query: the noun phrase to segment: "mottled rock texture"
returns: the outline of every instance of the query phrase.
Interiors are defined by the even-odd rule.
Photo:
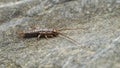
[[[120,68],[120,0],[0,0],[0,68]],[[44,39],[37,40],[36,38],[26,39],[20,38],[17,32],[32,30],[33,27],[38,27],[42,29],[46,28],[50,29],[51,28],[60,29],[71,28],[69,29],[80,28],[76,30],[64,30],[60,32],[67,36],[63,36],[59,36],[54,38]],[[69,37],[75,40],[77,42],[71,42],[71,40],[68,40],[67,35]],[[80,43],[77,46],[76,43]]]

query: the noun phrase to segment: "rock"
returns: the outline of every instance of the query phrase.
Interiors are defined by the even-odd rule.
[[[101,1],[95,0],[9,0],[8,2],[5,0],[4,1],[0,1],[0,50],[0,68],[110,68],[108,67],[115,68],[119,68],[120,66],[120,58],[120,54],[119,56],[120,50],[120,31],[120,7],[119,3],[120,4],[119,0],[99,0]],[[41,38],[40,40],[36,40],[36,38],[25,39],[20,37],[18,33],[22,31],[32,31],[34,27],[38,28],[38,27],[42,29],[46,28],[48,29],[52,28],[59,29],[65,29],[69,28],[75,30],[64,30],[60,32],[66,36],[59,35],[58,37],[51,38],[48,38],[48,40]]]

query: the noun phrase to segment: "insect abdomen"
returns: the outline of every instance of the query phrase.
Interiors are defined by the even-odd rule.
[[[23,38],[31,38],[36,37],[40,34],[36,32],[37,33],[32,32],[34,33],[24,33]]]

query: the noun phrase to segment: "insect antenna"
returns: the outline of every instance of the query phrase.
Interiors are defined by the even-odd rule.
[[[59,29],[58,31],[70,30],[74,30],[81,29],[88,29],[86,28],[64,28],[66,29],[62,28],[64,29]]]
[[[66,39],[78,46],[79,45],[80,45],[78,42],[67,36],[61,33],[60,34],[61,36]]]
[[[85,47],[86,49],[85,45],[80,45],[80,43],[73,39],[61,33],[59,33],[60,35],[59,36],[66,39],[74,44],[78,46],[82,49],[86,50]]]

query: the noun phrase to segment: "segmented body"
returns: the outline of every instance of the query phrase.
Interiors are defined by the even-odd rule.
[[[37,37],[38,39],[41,38],[50,38],[58,36],[60,33],[55,29],[40,29],[38,30],[30,31],[26,32],[22,32],[20,35],[21,37],[26,38],[30,38]]]
[[[61,33],[60,31],[65,30],[74,30],[78,29],[78,28],[75,29],[58,29],[60,30],[52,29],[39,29],[32,31],[22,32],[18,34],[23,38],[32,38],[37,37],[37,39],[42,38],[47,38],[45,39],[50,38],[56,37],[60,35],[62,36],[73,43],[76,43],[74,44],[78,45],[80,44],[71,38]],[[80,29],[82,28],[79,28],[79,30]]]

